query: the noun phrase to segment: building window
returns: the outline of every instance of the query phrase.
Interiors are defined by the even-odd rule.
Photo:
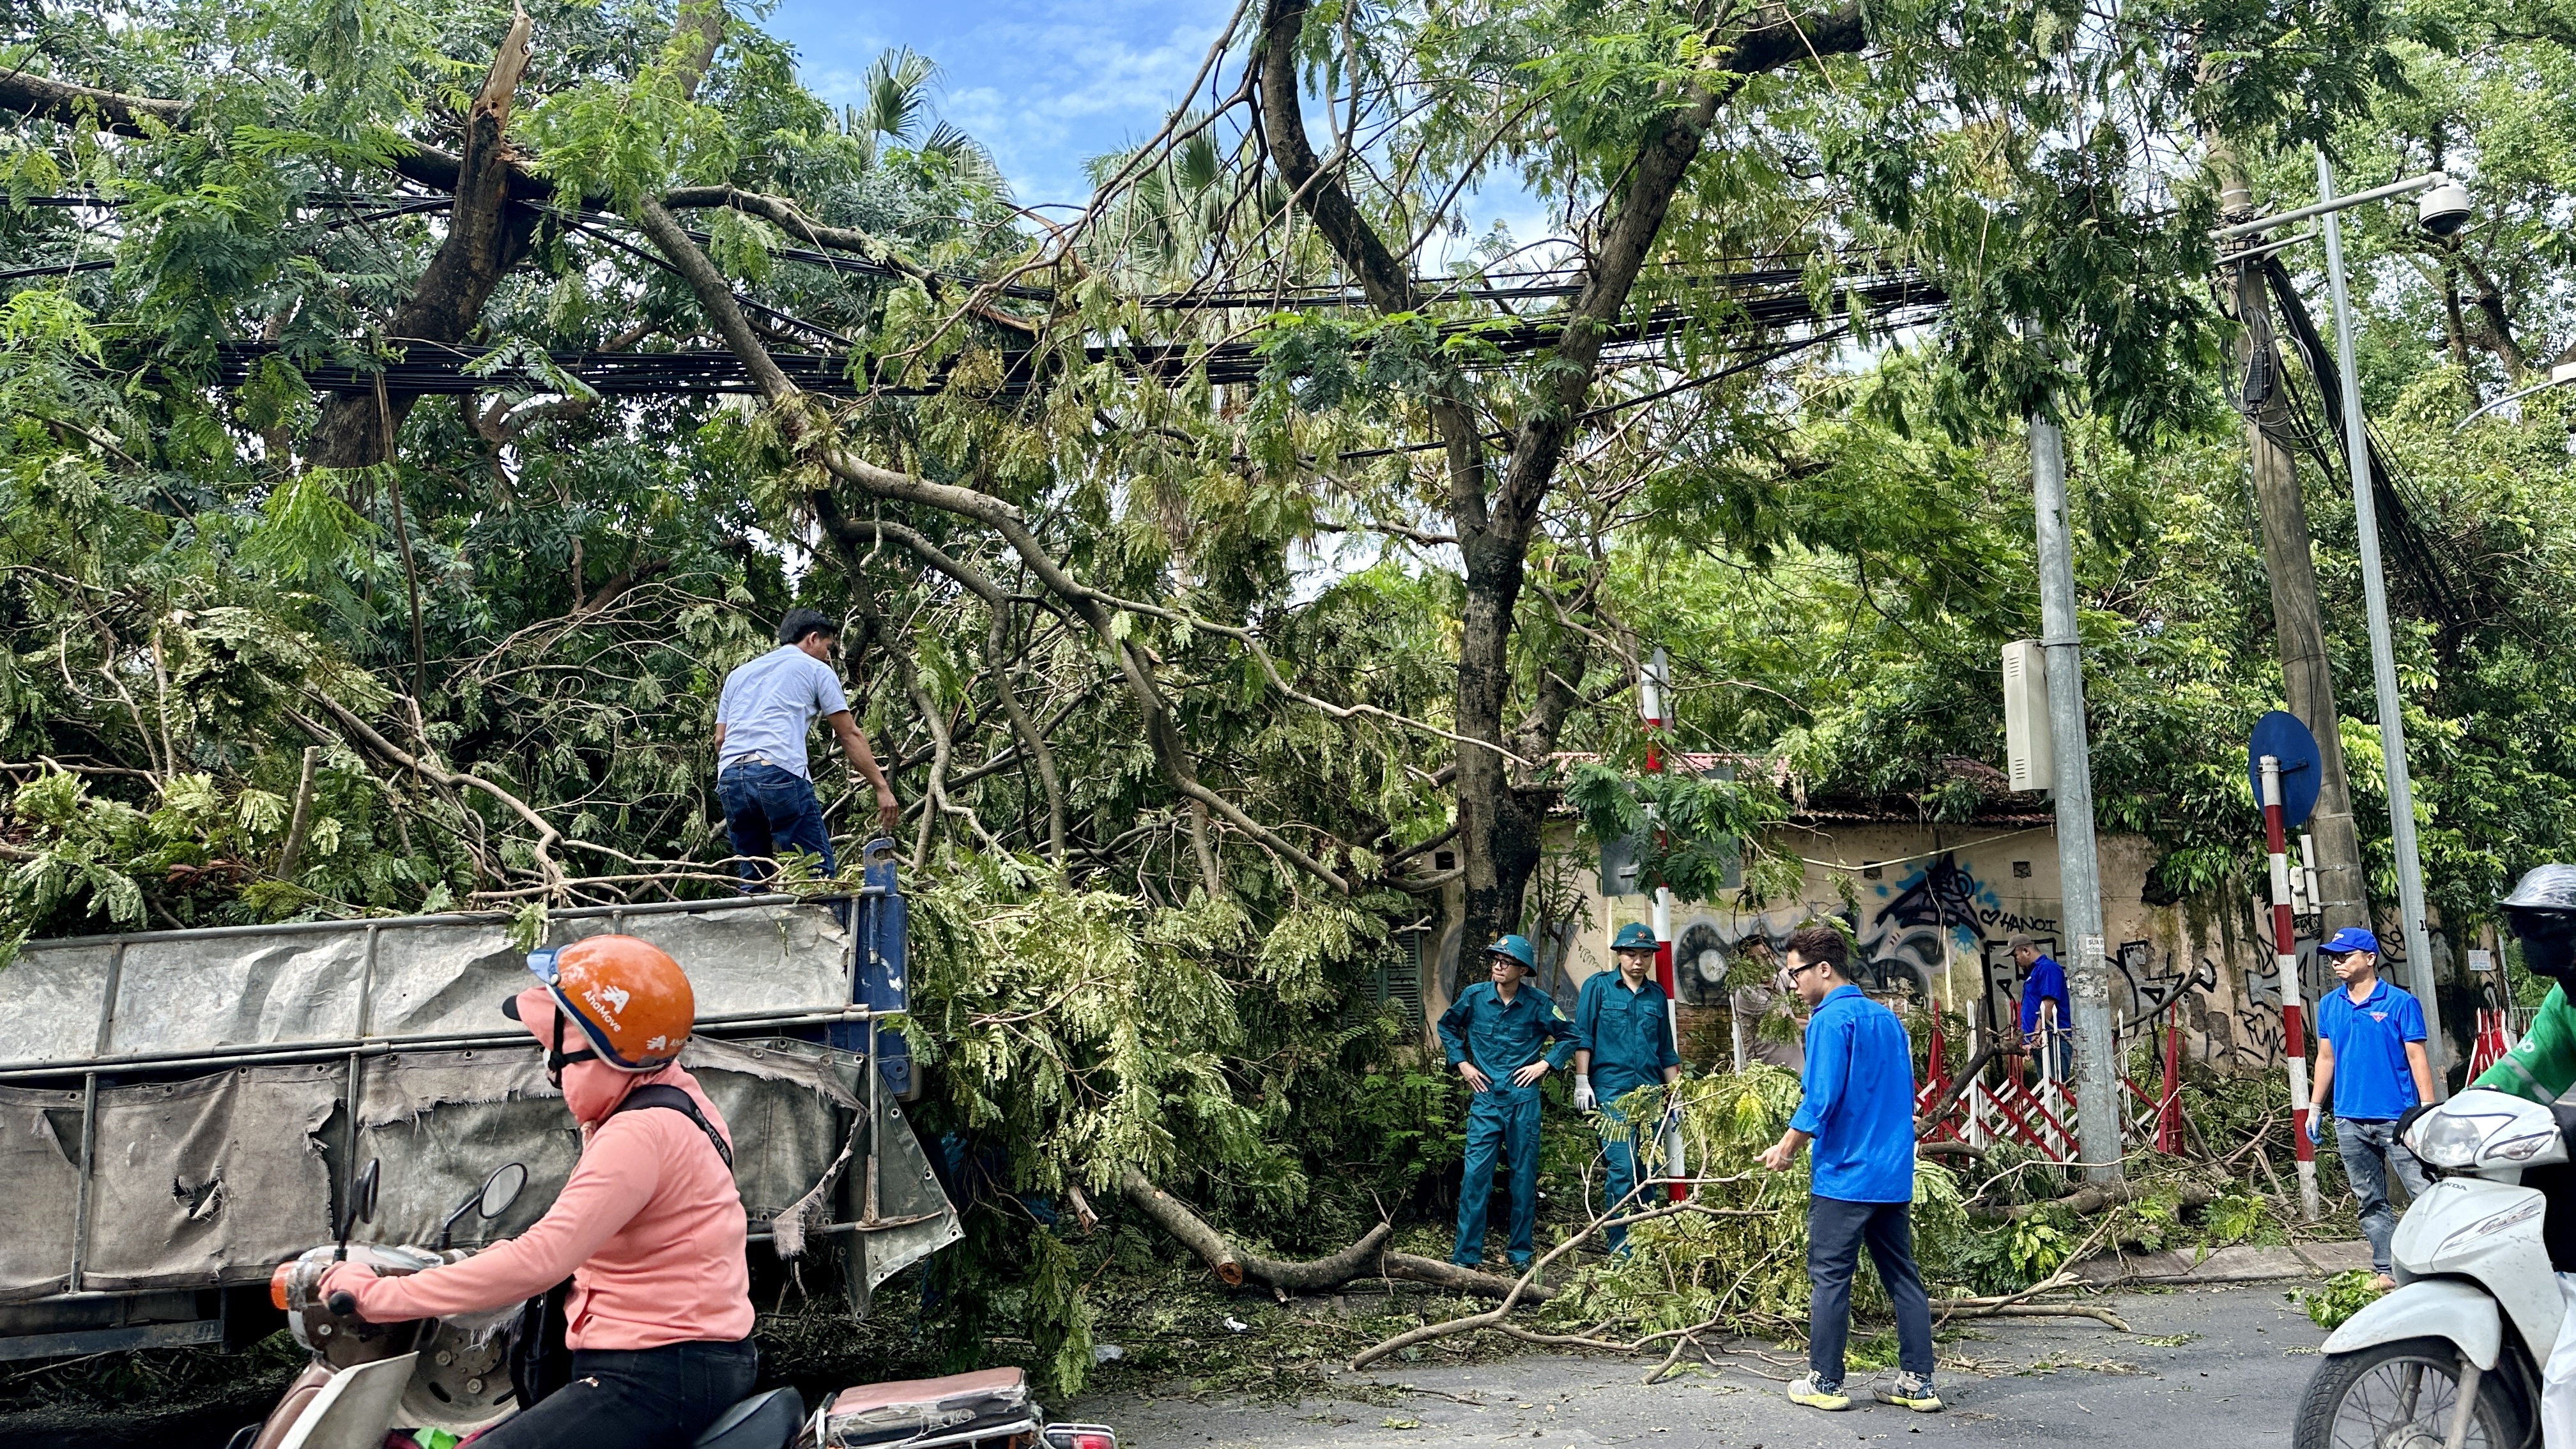
[[[1879,863],[1875,861],[1864,861],[1861,874],[1864,879],[1876,880],[1883,878],[1883,871]]]
[[[2021,879],[2032,878],[2032,863],[2027,860],[2016,860],[2011,863],[2012,874],[2014,878]]]
[[[1453,851],[1441,850],[1434,853],[1434,868],[1436,872],[1447,872],[1456,868],[1456,857]]]
[[[1405,1021],[1418,1033],[1424,1024],[1421,984],[1421,960],[1428,932],[1419,930],[1393,932],[1388,950],[1368,976],[1369,1004],[1373,1012],[1382,1013],[1386,1002],[1396,1002],[1403,1008]]]

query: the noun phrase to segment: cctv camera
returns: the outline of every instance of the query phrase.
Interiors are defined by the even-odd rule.
[[[2418,202],[2419,224],[2425,232],[2437,237],[2449,237],[2465,228],[2470,218],[2470,202],[2466,188],[2445,177],[2422,193]]]

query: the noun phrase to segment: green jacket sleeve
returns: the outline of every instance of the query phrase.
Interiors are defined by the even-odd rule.
[[[2555,1102],[2576,1080],[2576,1006],[2571,1006],[2562,986],[2553,986],[2529,1029],[2515,1048],[2475,1080],[2472,1087],[2497,1090],[2543,1104]]]

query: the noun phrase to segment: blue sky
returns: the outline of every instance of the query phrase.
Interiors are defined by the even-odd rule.
[[[1083,161],[1151,136],[1190,81],[1233,7],[1216,0],[865,0],[781,0],[764,28],[796,46],[805,85],[833,103],[854,101],[867,66],[889,46],[911,46],[943,69],[935,111],[988,146],[1021,202],[1079,202],[1088,198]]]

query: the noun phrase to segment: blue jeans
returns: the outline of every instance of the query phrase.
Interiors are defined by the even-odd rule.
[[[1482,1263],[1488,1208],[1498,1151],[1508,1151],[1511,1161],[1509,1258],[1516,1267],[1526,1265],[1534,1255],[1534,1230],[1539,1159],[1541,1099],[1537,1086],[1513,1087],[1499,1077],[1487,1091],[1470,1095],[1458,1224],[1451,1261],[1470,1267]]]
[[[1819,1382],[1838,1386],[1843,1379],[1849,1327],[1850,1286],[1864,1242],[1896,1312],[1900,1370],[1930,1380],[1935,1362],[1928,1298],[1913,1258],[1909,1203],[1860,1203],[1811,1195],[1808,1217],[1809,1235],[1808,1264],[1811,1281],[1810,1366]]]
[[[2336,1143],[2349,1184],[2358,1199],[2360,1224],[2371,1247],[2374,1269],[2381,1274],[2391,1273],[2390,1245],[2398,1218],[2389,1201],[2388,1178],[2392,1169],[2409,1194],[2410,1202],[2428,1191],[2430,1185],[2421,1166],[2411,1152],[2396,1140],[2396,1126],[2392,1120],[2360,1120],[2335,1118]]]
[[[741,763],[724,770],[718,778],[718,792],[734,854],[743,858],[738,865],[739,874],[750,885],[768,881],[776,872],[768,863],[782,850],[799,850],[820,856],[822,874],[836,873],[836,857],[812,781],[773,764]]]

